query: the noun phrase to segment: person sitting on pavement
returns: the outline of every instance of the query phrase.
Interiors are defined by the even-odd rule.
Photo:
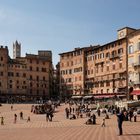
[[[71,114],[70,120],[76,119],[76,118],[75,114]]]
[[[87,125],[93,124],[91,118],[89,118],[86,122]]]

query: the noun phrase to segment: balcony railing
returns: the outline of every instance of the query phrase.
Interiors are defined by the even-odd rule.
[[[123,54],[117,54],[113,55],[110,55],[110,59],[120,58],[122,55]]]

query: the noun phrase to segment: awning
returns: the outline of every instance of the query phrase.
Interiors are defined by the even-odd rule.
[[[100,95],[98,96],[94,96],[94,98],[99,98],[97,99],[104,98],[111,98],[115,96],[113,95]]]
[[[130,94],[133,95],[140,95],[140,90],[135,90]]]
[[[87,96],[82,97],[85,99],[89,99],[93,97],[94,96],[89,96],[91,95]]]
[[[78,99],[83,97],[81,96],[73,96],[70,98],[74,99]]]

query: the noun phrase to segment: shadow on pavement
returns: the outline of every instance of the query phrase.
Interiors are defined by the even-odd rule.
[[[140,134],[123,134],[123,136],[140,136]]]

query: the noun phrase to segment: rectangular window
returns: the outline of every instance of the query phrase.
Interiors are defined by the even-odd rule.
[[[104,83],[102,81],[100,84],[100,87],[104,87]]]
[[[42,68],[42,72],[46,72],[46,68]]]
[[[71,61],[71,66],[73,66],[73,61]]]
[[[108,80],[106,83],[106,86],[110,86],[110,82]]]
[[[115,70],[115,64],[113,64],[113,70]]]
[[[37,59],[36,63],[39,64],[39,61]]]
[[[26,77],[26,73],[23,73],[23,77]]]
[[[140,64],[140,54],[138,57],[138,64]]]
[[[32,80],[32,75],[30,75],[30,80]]]
[[[118,49],[118,54],[123,54],[123,48],[119,48],[121,49]]]
[[[39,67],[36,67],[36,71],[39,71]]]
[[[43,81],[45,81],[45,75],[43,78]]]
[[[39,84],[37,82],[36,86],[39,87]]]
[[[119,67],[121,70],[122,66],[122,63],[119,63]]]
[[[16,76],[19,77],[19,73],[16,73]]]
[[[91,74],[93,74],[93,68],[91,71]]]
[[[30,87],[32,87],[32,83],[30,83]]]
[[[69,62],[67,62],[67,66],[69,66]]]
[[[30,63],[32,63],[32,60],[30,60]]]
[[[3,72],[0,72],[0,76],[3,76]]]
[[[37,75],[36,80],[39,81],[39,76],[38,77]]]
[[[90,70],[88,70],[88,75],[90,75]]]
[[[107,89],[107,93],[109,93],[109,89]]]
[[[96,67],[96,73],[98,73],[98,67]]]
[[[32,89],[30,89],[30,94],[32,94]]]
[[[107,71],[109,71],[109,66],[107,66]]]
[[[101,89],[101,94],[103,94],[103,89]]]
[[[101,67],[101,72],[103,72],[103,64]]]
[[[137,46],[136,50],[140,51],[140,42],[138,42],[136,48]]]
[[[132,45],[128,47],[128,53],[130,54],[134,53],[134,47]]]
[[[32,66],[30,66],[30,71],[32,71]]]

